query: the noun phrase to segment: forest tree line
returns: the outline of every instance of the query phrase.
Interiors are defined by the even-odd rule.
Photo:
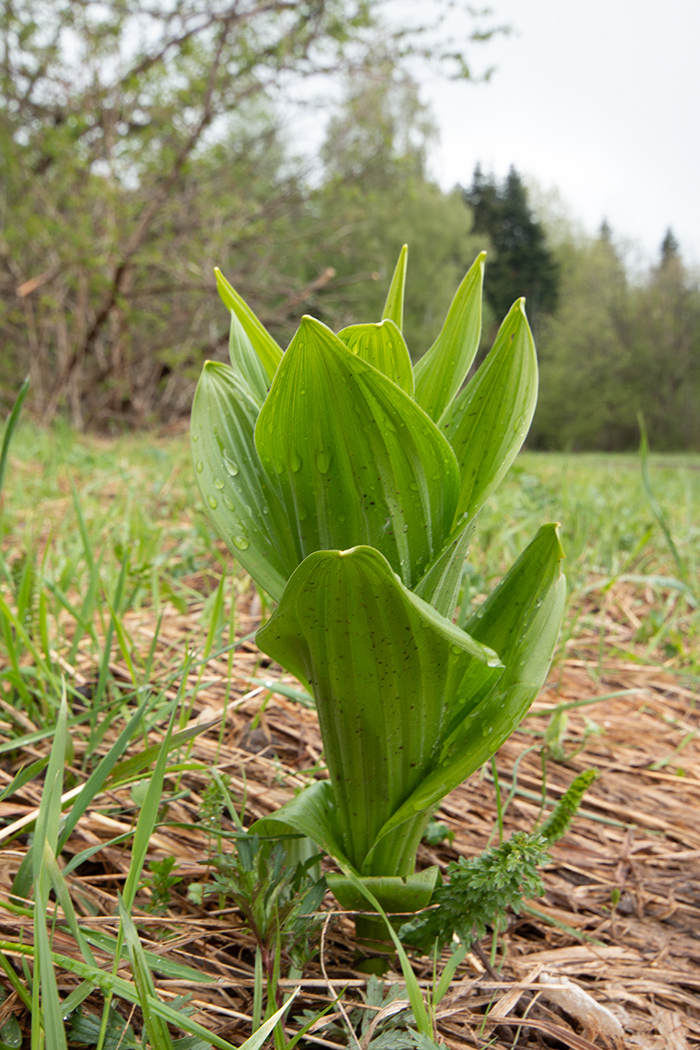
[[[436,336],[455,288],[479,250],[488,249],[483,352],[512,300],[525,294],[541,362],[540,401],[530,443],[537,448],[628,449],[638,444],[637,413],[642,411],[655,449],[700,449],[700,282],[686,266],[670,231],[647,272],[632,271],[613,232],[605,224],[594,238],[554,223],[530,202],[526,185],[514,169],[503,182],[478,169],[448,193],[429,175],[434,126],[404,59],[416,55],[469,76],[464,50],[449,48],[426,26],[377,35],[379,0],[333,0],[257,5],[250,0],[184,0],[144,12],[132,1],[0,0],[4,58],[0,65],[0,394],[8,405],[25,374],[31,374],[34,415],[46,421],[63,414],[74,426],[104,429],[152,425],[186,417],[203,360],[227,357],[227,314],[216,298],[212,270],[217,264],[284,346],[304,313],[312,313],[335,329],[360,320],[379,319],[386,287],[402,242],[410,243],[405,331],[411,353],[418,358]],[[300,83],[341,83],[318,145],[299,144],[288,130],[286,101]],[[475,25],[474,41],[491,32]]]

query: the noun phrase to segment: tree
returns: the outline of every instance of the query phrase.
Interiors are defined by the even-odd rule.
[[[670,262],[679,258],[680,254],[680,247],[670,227],[667,230],[661,245],[661,262],[662,266]]]
[[[672,256],[642,275],[628,275],[623,254],[615,245],[609,228],[594,239],[571,243],[560,251],[562,266],[561,305],[556,315],[545,318],[538,340],[540,363],[540,397],[532,432],[532,444],[538,448],[612,451],[636,449],[639,441],[638,412],[643,412],[653,449],[662,450],[700,449],[700,281],[686,270],[680,256]]]
[[[416,82],[393,66],[375,64],[347,84],[345,95],[330,121],[322,152],[324,172],[320,185],[310,198],[308,242],[311,250],[306,257],[306,280],[324,264],[332,266],[336,275],[314,300],[314,313],[336,330],[359,320],[380,320],[386,289],[402,244],[408,242],[410,259],[404,327],[408,345],[414,357],[420,356],[437,336],[455,288],[465,273],[465,258],[471,261],[481,248],[481,239],[471,234],[471,219],[458,191],[445,193],[428,176],[425,164],[435,136],[435,124],[428,109],[421,103]]]
[[[493,176],[486,177],[477,165],[470,188],[464,190],[464,198],[474,213],[474,232],[488,235],[494,254],[489,259],[485,289],[485,294],[497,318],[503,317],[517,297],[526,296],[528,313],[533,329],[537,329],[543,314],[553,313],[557,306],[560,275],[558,263],[547,245],[543,226],[534,217],[528,205],[527,194],[518,173],[512,166],[506,179],[500,186]]]
[[[381,26],[383,0],[165,0],[146,6],[133,0],[0,0],[0,291],[0,338],[8,350],[0,363],[3,384],[11,387],[29,368],[35,407],[45,420],[66,405],[75,424],[102,425],[117,417],[145,423],[153,414],[182,410],[190,398],[189,371],[194,377],[204,355],[215,356],[226,344],[224,325],[213,330],[201,293],[213,294],[212,265],[224,266],[266,321],[284,323],[286,314],[303,306],[305,287],[296,274],[300,250],[294,234],[307,197],[299,169],[292,168],[279,116],[281,99],[293,98],[296,85],[356,67],[380,38],[386,56],[414,53],[424,44],[432,60],[450,59],[439,36],[418,25],[413,33]],[[324,264],[310,282],[315,287],[329,268]]]

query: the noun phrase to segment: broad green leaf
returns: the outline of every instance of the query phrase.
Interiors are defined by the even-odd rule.
[[[451,618],[457,598],[464,564],[474,528],[474,523],[472,522],[457,530],[456,535],[450,538],[444,549],[428,569],[414,590],[415,594],[427,601],[442,615]]]
[[[291,527],[295,528],[298,562],[315,550],[342,549],[365,543],[381,551],[409,587],[423,575],[425,568],[439,552],[452,523],[459,480],[457,464],[448,442],[415,402],[384,375],[352,353],[328,327],[306,316],[282,361],[256,425],[255,439],[262,463],[275,487]]]
[[[416,813],[434,805],[469,776],[495,752],[517,727],[546,679],[562,621],[566,594],[566,583],[560,567],[563,554],[555,525],[546,525],[539,530],[535,538],[488,598],[466,625],[470,633],[481,642],[497,647],[505,668],[502,675],[477,704],[465,696],[464,716],[445,739],[439,763],[381,832],[384,836]],[[473,695],[471,683],[466,691]]]
[[[204,503],[220,534],[245,569],[275,599],[279,599],[289,576],[298,562],[287,519],[278,499],[262,469],[254,441],[254,430],[259,410],[258,406],[241,386],[230,367],[207,361],[200,378],[192,409],[191,438],[197,479]]]
[[[508,471],[526,437],[536,406],[538,381],[537,364],[534,344],[521,299],[515,303],[501,326],[493,347],[473,378],[441,419],[440,426],[449,439],[460,466],[461,482],[457,518],[473,518]]]
[[[266,396],[269,383],[268,377],[264,367],[247,333],[235,311],[231,309],[231,321],[229,343],[229,354],[231,366],[240,386],[256,404],[260,408]]]
[[[260,359],[269,379],[273,378],[276,370],[282,358],[282,350],[265,328],[254,313],[226,279],[217,267],[215,272],[219,294],[222,300],[229,310],[235,313],[248,336],[252,345]]]
[[[385,320],[376,324],[359,324],[350,326],[340,331],[338,336],[351,352],[359,358],[368,362],[393,381],[411,397],[414,392],[414,380],[412,363],[408,349],[400,330],[392,320]]]
[[[310,839],[321,849],[337,860],[349,863],[343,842],[342,831],[338,826],[338,814],[332,784],[327,780],[321,780],[310,785],[270,816],[261,818],[251,826],[250,831],[261,836],[279,837],[294,833],[305,836]]]
[[[481,331],[481,305],[485,252],[481,252],[465,276],[454,297],[442,329],[436,341],[415,366],[415,398],[433,420],[438,421],[449,406],[466,378],[479,346]]]
[[[490,685],[502,672],[497,655],[489,648],[481,646],[404,586],[379,551],[364,546],[345,551],[323,550],[310,555],[294,573],[270,622],[257,633],[257,645],[296,675],[301,674],[309,681],[314,692],[337,812],[333,830],[341,830],[344,853],[362,874],[411,874],[416,847],[393,850],[393,868],[364,869],[365,861],[381,829],[440,759],[443,731],[453,716],[452,701],[460,682],[471,672],[475,688]]]
[[[419,872],[406,876],[369,876],[360,880],[365,887],[370,890],[386,912],[415,912],[428,906],[439,877],[439,868],[434,865]],[[354,882],[344,875],[330,872],[326,877],[330,889],[343,908],[353,911],[368,909],[365,895],[359,892]]]
[[[401,331],[403,327],[404,299],[408,247],[405,243],[401,250],[383,309],[382,318],[392,320]]]

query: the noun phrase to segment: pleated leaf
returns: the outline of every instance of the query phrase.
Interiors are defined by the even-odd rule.
[[[283,358],[257,422],[254,438],[261,460],[293,528],[299,562],[316,549],[343,549],[365,543],[381,551],[408,586],[420,579],[429,563],[441,551],[454,515],[459,478],[456,460],[445,437],[412,399],[376,369],[353,354],[329,328],[306,316]]]
[[[472,683],[465,679],[460,686],[460,704],[454,704],[459,716],[445,738],[440,760],[411,797],[392,817],[380,834],[385,836],[418,813],[434,805],[469,776],[493,754],[518,726],[546,679],[562,621],[565,604],[566,584],[561,569],[563,554],[555,525],[546,525],[539,530],[535,538],[466,626],[470,634],[483,643],[497,648],[505,669],[491,689],[477,697]]]
[[[248,336],[263,365],[268,378],[272,379],[282,357],[282,350],[265,328],[254,313],[223,275],[219,269],[215,267],[215,273],[219,294],[226,307],[235,313]]]
[[[359,358],[368,362],[394,382],[411,397],[414,392],[414,379],[412,363],[408,349],[400,330],[392,320],[385,320],[376,324],[361,324],[349,326],[339,332],[338,336],[351,352]]]
[[[436,865],[407,876],[369,876],[361,879],[362,883],[374,896],[386,912],[413,912],[427,907],[438,880],[439,869]],[[367,900],[350,879],[344,875],[330,872],[327,876],[327,884],[342,907],[348,910],[357,910],[366,911],[368,907]]]
[[[283,509],[261,466],[254,440],[254,430],[259,408],[228,365],[206,362],[196,392],[192,411],[191,438],[197,481],[208,512],[221,536],[244,568],[275,599],[279,599],[289,576],[298,562],[290,528]]]
[[[268,624],[257,633],[258,646],[296,675],[307,678],[315,696],[337,813],[336,830],[342,830],[343,853],[362,874],[410,874],[415,859],[410,850],[392,870],[365,870],[363,864],[379,832],[404,801],[417,790],[440,756],[445,730],[452,718],[451,704],[458,685],[469,673],[475,688],[490,685],[502,672],[496,653],[472,639],[403,586],[385,558],[371,547],[362,546],[346,551],[321,550],[307,557],[290,579],[280,603]]]
[[[473,518],[505,475],[516,457],[529,430],[537,401],[538,375],[534,343],[521,299],[514,304],[500,328],[493,347],[473,378],[441,419],[440,426],[449,439],[460,466],[461,480],[457,517]]]
[[[454,610],[461,581],[462,571],[471,539],[474,531],[474,522],[460,528],[450,537],[443,550],[429,567],[413,591],[435,608],[441,615],[451,618]]]
[[[264,367],[245,329],[241,323],[235,311],[231,310],[231,321],[229,343],[229,354],[232,370],[240,386],[256,404],[260,408],[266,396],[269,385],[268,377]]]
[[[405,243],[400,252],[391,283],[383,309],[382,318],[391,320],[397,325],[399,329],[403,329],[404,298],[408,247]]]
[[[461,283],[454,297],[442,329],[436,341],[415,366],[415,398],[433,420],[438,421],[449,406],[466,378],[479,346],[481,331],[481,305],[485,252],[481,252]]]
[[[250,829],[251,833],[263,836],[279,837],[294,834],[303,835],[310,839],[321,849],[342,863],[351,863],[346,855],[342,829],[339,825],[338,811],[332,784],[327,780],[320,780],[310,785],[270,816],[264,817],[254,822]]]

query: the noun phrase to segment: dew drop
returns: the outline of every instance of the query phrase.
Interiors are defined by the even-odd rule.
[[[238,535],[233,538],[233,543],[235,547],[239,550],[244,551],[249,547],[249,542],[247,538],[243,535]]]
[[[196,464],[196,469],[199,474],[203,471],[203,462],[201,461],[197,461]]]
[[[212,509],[216,509],[218,505],[218,502],[215,496],[209,494],[208,499],[208,503]]]
[[[238,465],[232,460],[228,453],[224,449],[223,454],[223,460],[226,471],[228,472],[230,476],[234,477],[238,475],[239,471]]]
[[[308,516],[308,512],[306,508],[302,503],[296,507],[297,518],[301,521],[305,520]]]
[[[315,462],[318,471],[325,474],[329,470],[330,464],[330,455],[322,450],[316,451]]]
[[[195,433],[193,434],[192,435],[192,442],[194,443],[198,442],[199,438],[199,435]]]
[[[293,452],[291,456],[290,463],[291,468],[294,473],[298,472],[301,468],[302,464],[302,460],[296,452]]]
[[[343,514],[337,514],[337,519],[340,524],[344,524],[346,521],[346,516]]]
[[[224,487],[224,482],[223,480],[219,478],[215,478],[214,483],[215,487],[221,491]]]
[[[455,644],[450,647],[451,651],[454,655],[458,655],[462,654],[464,650],[459,646]]]
[[[274,469],[277,474],[280,475],[284,473],[286,469],[286,465],[284,461],[281,457],[278,456],[274,458]]]
[[[226,506],[230,511],[235,511],[235,505],[233,501],[230,496],[224,495],[223,499]]]

